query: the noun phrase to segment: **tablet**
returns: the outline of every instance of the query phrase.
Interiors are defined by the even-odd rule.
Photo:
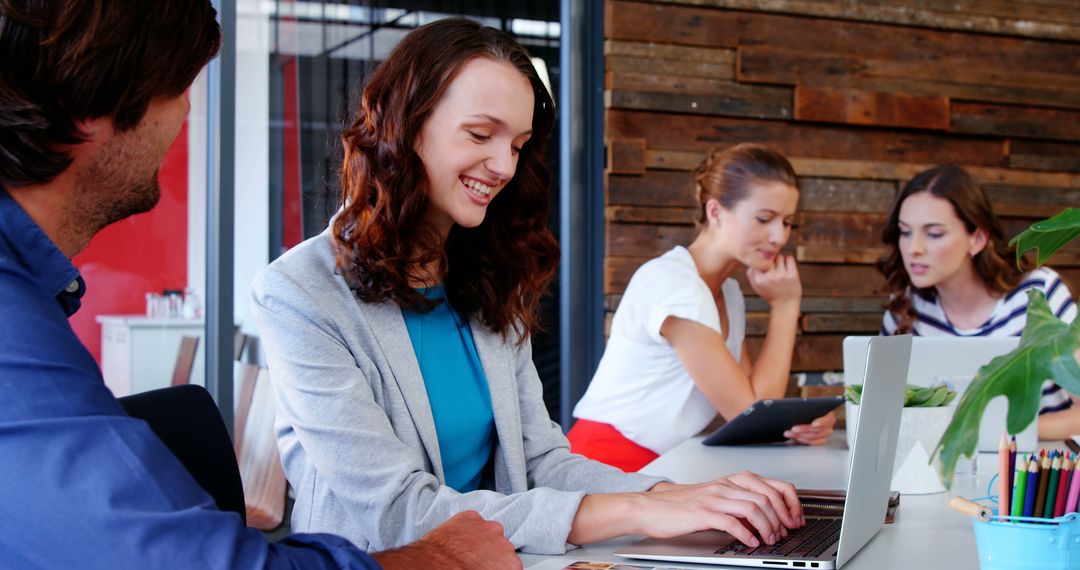
[[[771,443],[787,441],[783,433],[792,426],[809,423],[841,405],[844,400],[843,396],[833,396],[806,398],[787,398],[758,401],[715,431],[703,440],[703,445],[734,445]]]

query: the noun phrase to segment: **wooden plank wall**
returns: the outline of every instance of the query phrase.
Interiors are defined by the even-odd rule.
[[[751,142],[770,144],[791,158],[799,176],[802,193],[799,223],[788,249],[797,256],[804,285],[803,315],[793,371],[842,370],[841,339],[848,334],[874,334],[880,327],[883,281],[871,264],[883,251],[878,235],[892,197],[909,177],[932,165],[951,161],[966,166],[989,193],[1010,235],[1066,206],[1080,206],[1080,15],[1074,0],[952,0],[946,3],[923,0],[605,0],[607,169],[605,290],[609,320],[633,271],[643,262],[693,238],[692,171],[709,147]],[[1072,244],[1050,262],[1080,291],[1080,244]],[[748,296],[750,348],[756,354],[767,322],[767,304]]]

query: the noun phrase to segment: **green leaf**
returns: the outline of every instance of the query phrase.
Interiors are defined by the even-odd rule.
[[[1080,318],[1075,319],[1070,326],[1053,315],[1042,291],[1030,288],[1027,322],[1018,347],[1011,352],[997,357],[980,369],[960,399],[952,419],[932,455],[940,454],[946,486],[951,485],[953,473],[960,454],[972,458],[977,444],[981,416],[990,400],[1001,395],[1008,397],[1007,431],[1012,434],[1018,433],[1028,426],[1036,417],[1041,402],[1041,387],[1044,380],[1051,379],[1064,389],[1073,393],[1080,393],[1080,368],[1073,354],[1080,348]]]
[[[1015,247],[1018,267],[1023,254],[1032,249],[1036,249],[1036,265],[1041,266],[1059,249],[1073,239],[1080,235],[1080,210],[1070,208],[1066,209],[1049,219],[1034,223],[1031,227],[1013,238],[1009,243],[1009,247]]]
[[[920,407],[925,405],[931,398],[934,394],[935,388],[917,388],[905,403],[905,407]]]
[[[926,407],[939,407],[943,404],[949,392],[948,388],[944,386],[940,386],[934,390],[933,395],[922,405]]]
[[[847,401],[855,405],[859,405],[861,400],[862,384],[856,384],[854,385],[849,385],[845,387],[845,397]]]

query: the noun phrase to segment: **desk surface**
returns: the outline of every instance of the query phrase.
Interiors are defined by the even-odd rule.
[[[951,491],[929,495],[902,495],[894,524],[887,525],[843,568],[852,570],[875,569],[948,568],[958,570],[979,568],[971,520],[948,508],[948,500],[955,495],[973,498],[984,497],[997,463],[995,454],[981,454],[978,474],[956,475]],[[748,470],[764,475],[789,481],[802,488],[842,489],[846,486],[848,453],[841,431],[822,447],[780,446],[708,447],[701,445],[701,437],[688,440],[643,468],[642,473],[667,477],[678,483],[701,482],[742,470]],[[701,569],[708,566],[633,561],[613,555],[613,551],[634,539],[623,538],[587,546],[558,557],[521,555],[525,568],[540,567],[545,570],[557,566],[553,558],[569,563],[577,560],[622,562],[629,564]]]

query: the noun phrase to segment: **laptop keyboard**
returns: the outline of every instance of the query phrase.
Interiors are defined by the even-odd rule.
[[[770,556],[805,558],[813,558],[819,556],[838,540],[841,524],[841,518],[808,518],[805,526],[789,533],[787,537],[773,545],[762,545],[756,548],[747,546],[737,542],[720,549],[716,554],[733,554],[745,556]]]

